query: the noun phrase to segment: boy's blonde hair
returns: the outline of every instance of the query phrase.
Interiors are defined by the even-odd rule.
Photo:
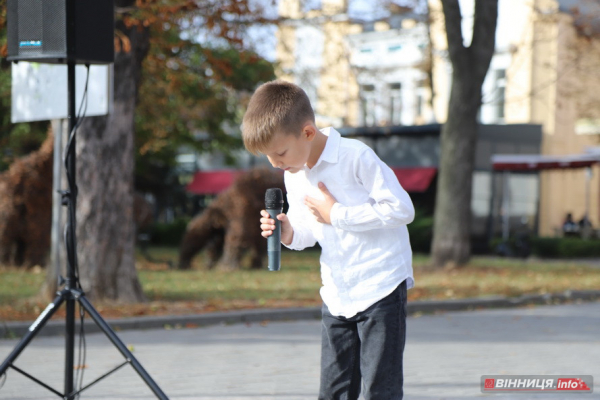
[[[274,80],[260,86],[251,97],[242,125],[242,136],[246,149],[252,153],[256,154],[264,151],[274,136],[278,133],[299,135],[305,123],[309,122],[315,123],[314,111],[304,90],[292,83],[281,80]]]

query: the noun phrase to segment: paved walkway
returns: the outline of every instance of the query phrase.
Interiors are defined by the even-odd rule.
[[[600,399],[600,302],[578,304],[509,309],[456,312],[409,318],[407,345],[405,355],[405,400],[446,399],[450,400],[489,397],[493,399]],[[134,349],[136,357],[171,399],[218,400],[312,400],[316,399],[319,376],[320,327],[318,319],[308,321],[240,324],[192,329],[169,330],[125,331],[119,333],[119,337]],[[482,374],[568,374],[593,375],[596,380],[596,391],[590,395],[514,395],[510,397],[495,395],[484,396],[479,390],[479,381]],[[63,379],[64,339],[57,337],[39,337],[21,355],[15,364],[61,390]],[[153,395],[129,365],[84,393],[81,399],[153,399]],[[87,334],[86,383],[122,362],[122,357],[101,333]],[[0,399],[54,399],[58,398],[10,369],[7,381],[0,390]],[[0,359],[4,360],[18,340],[0,340]]]

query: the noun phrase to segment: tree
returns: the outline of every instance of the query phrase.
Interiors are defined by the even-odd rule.
[[[113,112],[106,116],[85,118],[77,134],[77,180],[78,186],[77,233],[78,255],[81,285],[91,298],[96,298],[132,302],[145,300],[136,272],[134,259],[135,229],[133,217],[134,127],[134,116],[137,100],[137,93],[141,72],[141,66],[149,47],[149,30],[136,26],[127,26],[121,17],[116,24],[116,28],[123,36],[115,54],[114,69],[114,89]],[[128,42],[131,47],[129,52],[122,45]]]
[[[465,264],[470,258],[471,252],[470,243],[472,176],[477,138],[477,114],[482,102],[482,85],[494,53],[495,43],[495,34],[498,10],[498,0],[476,0],[472,42],[468,47],[464,47],[461,26],[462,18],[458,0],[442,0],[448,46],[448,53],[452,66],[452,81],[447,120],[442,129],[441,138],[441,150],[438,181],[434,220],[434,234],[432,246],[432,263],[434,267],[442,267],[450,263],[457,265]]]
[[[217,151],[223,154],[233,163],[232,151],[242,147],[238,126],[245,101],[257,83],[274,79],[275,75],[272,64],[264,60],[251,51],[224,47],[217,47],[208,43],[197,43],[182,39],[180,30],[172,28],[168,31],[153,33],[154,37],[166,37],[165,40],[155,40],[144,63],[139,103],[136,112],[136,146],[139,150],[136,155],[136,190],[154,195],[159,205],[167,203],[167,198],[172,198],[176,187],[183,188],[174,175],[176,154],[183,148],[198,153],[204,153]]]
[[[184,57],[173,57],[178,54],[188,54],[187,61],[194,57],[193,52],[187,53],[181,49],[198,49],[191,40],[183,40],[181,26],[187,26],[188,36],[195,31],[192,27],[197,25],[209,30],[221,49],[231,48],[239,59],[243,59],[242,29],[253,14],[245,0],[229,2],[213,1],[162,2],[150,0],[122,0],[114,2],[117,10],[114,74],[114,111],[108,116],[86,118],[77,132],[77,176],[78,186],[77,235],[81,285],[88,295],[96,300],[114,300],[122,302],[142,301],[144,297],[135,268],[134,258],[135,230],[133,218],[135,144],[143,151],[150,149],[173,149],[172,145],[160,147],[157,143],[182,143],[182,137],[194,131],[194,118],[204,117],[209,132],[215,133],[221,140],[212,140],[222,144],[230,139],[221,134],[222,125],[229,120],[233,124],[232,113],[224,114],[215,102],[207,102],[191,110],[186,98],[193,89],[208,97],[220,95],[216,84],[223,84],[223,89],[234,87],[230,63],[214,56],[215,66],[211,80],[205,82],[213,90],[205,91],[186,80],[194,75]],[[138,101],[140,86],[143,81],[147,82],[143,94],[155,94]],[[243,82],[236,85],[249,88],[257,82],[248,82],[237,75]],[[143,141],[135,142],[136,125],[142,134]],[[57,282],[49,269],[47,283]],[[214,52],[203,52],[208,56]]]

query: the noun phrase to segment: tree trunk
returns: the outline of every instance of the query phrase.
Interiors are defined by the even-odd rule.
[[[134,116],[142,62],[149,48],[149,30],[136,27],[126,28],[118,20],[117,27],[130,41],[131,51],[116,51],[114,66],[114,109],[108,116],[85,118],[77,134],[77,172],[78,194],[77,221],[77,240],[80,281],[86,294],[95,300],[114,300],[124,302],[144,301],[144,295],[135,270],[134,250],[135,246],[134,202]],[[121,49],[128,49],[125,44]]]
[[[477,0],[475,4],[475,13],[472,43],[468,48],[464,47],[461,26],[461,16],[458,0],[442,0],[448,43],[448,52],[453,68],[452,83],[447,120],[442,129],[441,140],[441,151],[434,221],[434,234],[432,248],[432,265],[437,268],[451,264],[460,266],[468,262],[471,254],[470,246],[472,179],[477,139],[477,115],[482,99],[481,88],[494,52],[497,15],[497,0]]]

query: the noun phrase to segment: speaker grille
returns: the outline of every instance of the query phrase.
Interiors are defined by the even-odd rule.
[[[7,0],[7,35],[8,53],[9,57],[13,56],[18,55],[18,37],[19,39],[18,30],[19,25],[18,20],[18,4],[17,0]]]
[[[19,54],[37,54],[42,52],[43,48],[43,41],[42,32],[43,28],[42,23],[42,8],[43,2],[39,0],[37,1],[27,1],[25,2],[19,1],[17,9],[20,21],[28,21],[31,23],[18,25],[18,40],[17,45]]]
[[[65,11],[66,7],[65,0],[55,1],[43,1],[43,22],[44,30],[43,47],[45,52],[54,53],[65,53],[67,49],[67,36],[66,31],[67,27],[66,22],[66,15]]]

